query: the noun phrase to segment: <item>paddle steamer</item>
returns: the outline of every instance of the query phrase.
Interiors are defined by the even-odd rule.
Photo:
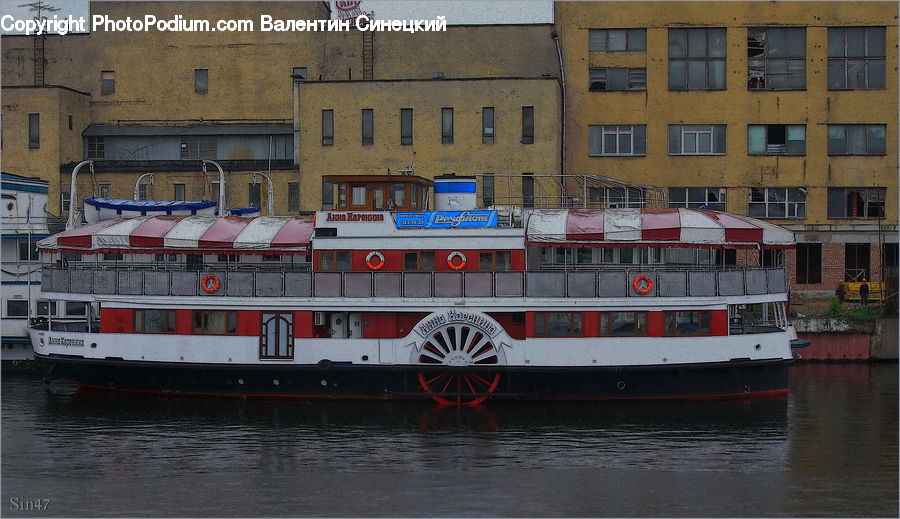
[[[36,357],[52,365],[52,377],[67,376],[82,387],[181,394],[352,399],[431,398],[442,404],[477,404],[489,399],[589,399],[698,398],[786,393],[794,332],[787,319],[788,284],[783,267],[762,267],[763,252],[794,247],[793,233],[758,219],[702,209],[474,209],[437,203],[437,211],[424,211],[427,192],[408,185],[401,210],[330,210],[307,216],[218,217],[203,215],[152,215],[104,220],[40,240],[43,300],[84,303],[90,310],[81,321],[52,320],[29,329]],[[435,184],[435,200],[452,195],[458,201],[474,195],[474,181],[453,179]]]

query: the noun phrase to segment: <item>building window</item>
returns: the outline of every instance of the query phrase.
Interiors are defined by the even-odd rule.
[[[806,88],[806,28],[763,27],[748,29],[748,90],[801,90]]]
[[[646,90],[646,68],[591,68],[589,71],[589,91],[595,91]]]
[[[105,159],[105,141],[103,136],[88,136],[86,139],[86,159]]]
[[[819,243],[797,243],[796,248],[796,282],[799,284],[816,284],[821,283],[822,251],[822,245]]]
[[[646,318],[646,312],[600,312],[600,336],[642,336],[647,335]]]
[[[305,81],[308,77],[308,67],[292,67],[292,83],[299,83]]]
[[[193,333],[198,334],[231,335],[236,333],[237,312],[231,311],[193,311]]]
[[[137,333],[175,333],[176,329],[175,323],[176,313],[174,310],[134,310],[134,331]]]
[[[18,240],[18,259],[21,261],[35,261],[39,259],[39,255],[37,251],[36,245],[36,241],[32,241],[29,248],[29,242],[26,240]]]
[[[646,125],[620,126],[608,126],[590,125],[589,130],[589,156],[646,156]]]
[[[261,207],[261,183],[253,182],[248,184],[248,206]]]
[[[71,193],[64,191],[60,191],[60,206],[61,212],[69,212],[71,199]]]
[[[189,135],[185,135],[181,137],[181,159],[215,159],[217,154],[217,141],[215,136]]]
[[[138,200],[143,201],[149,200],[149,194],[150,184],[140,184],[138,187]]]
[[[107,95],[115,93],[115,71],[101,71],[101,95]]]
[[[374,113],[373,109],[362,109],[361,115],[362,129],[362,145],[374,145]]]
[[[73,115],[68,115],[68,128],[71,132],[72,129],[73,131],[74,123]]]
[[[897,243],[882,243],[882,264],[886,267],[892,267],[897,268],[900,257]]]
[[[111,186],[110,184],[98,184],[98,196],[101,198],[110,198]]]
[[[668,59],[669,90],[721,90],[726,88],[726,30],[722,28],[696,28],[694,29],[669,29]]]
[[[533,173],[523,173],[522,180],[522,193],[523,207],[530,208],[534,208],[535,198],[534,188],[535,188]]]
[[[806,202],[807,190],[803,188],[787,188],[778,187],[774,188],[750,188],[749,216],[763,218],[806,218]]]
[[[873,125],[852,124],[848,125],[828,125],[828,155],[884,155],[886,151],[886,125]]]
[[[871,247],[869,243],[845,243],[844,257],[845,281],[861,281],[864,279],[871,279]]]
[[[404,252],[404,264],[403,266],[405,271],[433,271],[435,266],[435,254],[431,251],[422,251],[418,252]]]
[[[208,69],[195,69],[194,73],[195,91],[199,93],[204,93],[208,92]]]
[[[40,148],[40,114],[33,113],[29,115],[29,134],[28,147],[31,149],[35,149]]]
[[[293,212],[298,212],[300,209],[300,186],[299,182],[288,182],[288,211]]]
[[[351,270],[351,253],[348,251],[323,251],[319,253],[319,261],[320,263],[319,270],[324,271],[338,271],[342,272]]]
[[[718,155],[726,153],[726,125],[669,125],[669,155]]]
[[[589,29],[588,33],[589,45],[589,51],[606,52],[635,51],[646,51],[646,29]]]
[[[401,145],[411,145],[413,142],[413,109],[409,108],[403,108],[400,115],[401,131],[400,141]]]
[[[441,117],[441,140],[442,144],[453,144],[453,108],[442,108]]]
[[[173,200],[180,201],[186,200],[186,185],[182,183],[174,183],[174,195]]]
[[[643,188],[599,186],[597,187],[589,187],[587,192],[588,196],[588,205],[594,208],[598,207],[611,208],[640,208],[644,206],[645,202],[645,196]]]
[[[334,144],[334,127],[333,110],[329,109],[322,110],[322,146],[330,146]]]
[[[664,312],[664,325],[665,335],[673,336],[678,335],[710,335],[711,331],[710,326],[710,317],[711,313],[708,311],[700,311],[696,312],[691,311],[687,312]]]
[[[805,146],[806,130],[805,125],[786,125],[777,124],[773,125],[748,125],[748,154],[753,155],[805,155]]]
[[[6,317],[28,317],[28,300],[7,300],[6,311]]]
[[[828,188],[828,218],[885,218],[885,188]]]
[[[884,27],[841,27],[843,28],[828,28],[828,88],[832,90],[851,89],[885,89],[885,61],[886,51]]]
[[[534,143],[534,106],[522,106],[522,137],[521,144],[530,144]]]
[[[487,251],[479,253],[479,270],[488,271],[507,271],[511,270],[511,255],[509,251]]]
[[[491,207],[494,203],[495,191],[494,182],[495,178],[493,173],[485,173],[482,178],[482,205],[485,207]]]
[[[494,119],[494,107],[483,107],[482,112],[482,142],[486,144],[490,144],[494,143],[495,136]]]
[[[582,313],[578,312],[539,312],[535,314],[535,337],[578,337],[583,336],[583,324]]]
[[[669,197],[668,204],[670,208],[694,208],[698,209],[702,208],[719,211],[726,211],[726,189],[714,187],[674,187],[669,189]]]

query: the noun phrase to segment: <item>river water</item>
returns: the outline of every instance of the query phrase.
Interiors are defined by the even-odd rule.
[[[360,516],[462,517],[729,516],[898,516],[898,372],[896,364],[803,364],[792,367],[790,395],[775,399],[682,402],[506,403],[474,408],[439,408],[428,403],[259,401],[170,398],[78,392],[62,380],[46,385],[38,377],[5,374],[2,381],[2,494],[0,512],[3,516],[221,517]]]

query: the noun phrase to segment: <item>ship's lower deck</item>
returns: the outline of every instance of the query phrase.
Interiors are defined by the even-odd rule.
[[[589,400],[598,399],[645,399],[739,397],[787,392],[790,360],[774,359],[686,364],[603,367],[442,366],[438,367],[409,365],[375,366],[346,365],[324,362],[317,365],[236,365],[146,362],[90,359],[55,356],[38,356],[39,360],[50,365],[50,378],[62,377],[71,379],[84,388],[179,395],[278,398],[367,399],[411,399],[432,398],[442,404],[477,404],[486,400],[537,399]]]

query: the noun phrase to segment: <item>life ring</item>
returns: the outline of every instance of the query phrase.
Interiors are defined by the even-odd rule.
[[[653,283],[650,277],[646,275],[639,275],[634,278],[632,284],[633,290],[637,293],[643,295],[647,294],[651,291],[653,287]]]
[[[221,284],[219,279],[216,275],[212,274],[208,274],[201,279],[200,283],[201,287],[205,292],[210,294],[215,293],[219,289]]]
[[[368,268],[373,271],[377,271],[382,269],[385,265],[385,260],[384,256],[381,252],[375,251],[371,251],[366,257],[365,263]]]
[[[462,270],[466,267],[467,263],[467,259],[463,252],[458,251],[454,251],[449,254],[447,258],[447,266],[453,270]],[[459,257],[459,264],[453,261]]]

